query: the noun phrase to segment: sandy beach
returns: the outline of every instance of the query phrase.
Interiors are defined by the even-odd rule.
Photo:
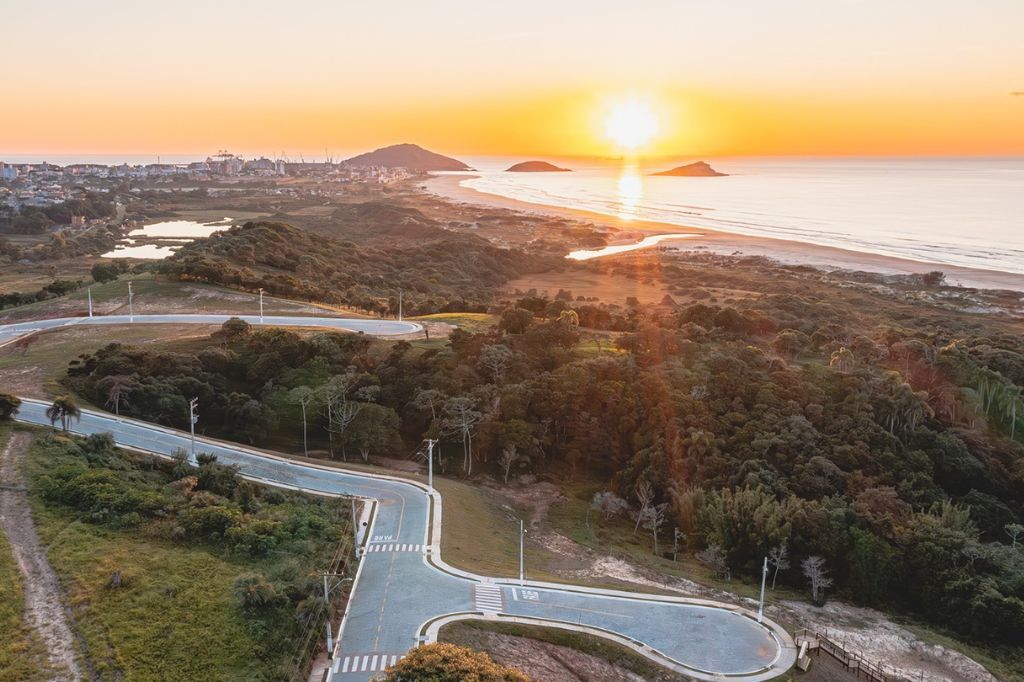
[[[692,233],[697,236],[672,242],[662,242],[659,246],[690,250],[702,250],[727,255],[764,256],[786,264],[806,265],[827,269],[859,270],[887,274],[912,274],[939,270],[945,273],[949,283],[972,288],[1024,290],[1024,275],[919,261],[794,241],[742,235],[694,227],[640,220],[627,220],[614,216],[587,211],[527,202],[482,192],[460,185],[472,175],[439,175],[420,183],[429,191],[448,200],[464,203],[592,222],[621,232],[609,240],[609,244],[622,244],[634,242],[652,234],[675,234]]]

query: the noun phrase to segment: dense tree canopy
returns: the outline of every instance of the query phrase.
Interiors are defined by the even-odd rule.
[[[105,402],[103,378],[127,375],[136,383],[122,411],[179,427],[186,426],[188,397],[200,396],[202,430],[254,442],[272,431],[300,445],[305,426],[314,446],[340,453],[395,453],[401,439],[410,453],[424,436],[441,438],[440,468],[465,475],[484,472],[498,477],[552,471],[594,479],[631,504],[665,514],[652,533],[679,528],[692,551],[713,547],[725,570],[754,575],[764,556],[784,543],[792,560],[778,581],[802,586],[801,563],[820,556],[836,589],[859,602],[908,608],[972,636],[1019,643],[1024,626],[1024,553],[1011,544],[1004,527],[1023,522],[1024,452],[1019,383],[1024,379],[1024,342],[1012,334],[950,335],[885,327],[851,330],[840,315],[803,310],[799,298],[767,297],[742,308],[698,304],[670,313],[611,314],[601,325],[620,327],[614,347],[584,352],[579,343],[590,315],[581,303],[574,316],[528,299],[517,301],[498,329],[477,333],[455,330],[445,347],[421,347],[333,333],[298,334],[278,329],[235,330],[231,323],[198,353],[184,353],[111,345],[73,364],[69,384],[95,402]],[[642,505],[635,492],[643,482],[652,498]],[[305,404],[294,398],[298,389],[308,390]]]

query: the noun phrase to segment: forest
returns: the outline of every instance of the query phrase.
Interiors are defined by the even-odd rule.
[[[187,399],[199,396],[202,432],[248,442],[286,442],[292,449],[340,459],[412,453],[425,436],[442,439],[442,468],[454,476],[489,475],[500,480],[526,473],[596,479],[605,487],[594,502],[605,514],[631,513],[656,538],[683,537],[685,549],[723,573],[755,576],[764,555],[776,558],[779,584],[805,585],[806,560],[817,561],[826,585],[854,602],[908,611],[975,641],[1020,645],[1024,636],[1024,405],[1024,341],[992,324],[986,336],[951,322],[938,326],[905,318],[906,326],[873,318],[870,328],[811,296],[765,296],[722,306],[707,302],[673,308],[593,306],[567,294],[557,299],[526,296],[500,310],[497,327],[476,334],[456,329],[444,345],[381,341],[358,335],[253,328],[232,319],[198,349],[178,350],[110,345],[71,363],[66,381],[71,389],[108,409],[181,428],[188,424]]]
[[[380,314],[397,312],[397,294],[402,289],[407,315],[454,311],[484,311],[492,299],[491,290],[522,274],[550,269],[559,263],[559,258],[539,257],[517,250],[498,247],[478,236],[447,231],[428,221],[416,221],[407,216],[393,228],[395,207],[371,206],[376,219],[384,226],[370,234],[336,236],[311,232],[282,222],[249,222],[187,245],[157,267],[159,272],[182,281],[201,281],[254,291],[261,288],[277,296],[348,306]],[[359,209],[338,209],[348,212]]]

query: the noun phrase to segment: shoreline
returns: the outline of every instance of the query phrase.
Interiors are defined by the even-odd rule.
[[[937,270],[944,272],[949,284],[972,288],[1024,291],[1024,275],[1007,272],[928,262],[782,239],[735,234],[712,229],[678,225],[647,220],[630,220],[591,211],[523,201],[464,187],[459,183],[476,176],[467,175],[435,175],[419,183],[430,193],[455,202],[536,214],[551,217],[581,220],[633,234],[634,238],[610,240],[608,245],[631,243],[653,234],[694,234],[676,250],[701,250],[722,255],[763,256],[788,265],[805,265],[830,270],[868,271],[888,275],[919,274]]]

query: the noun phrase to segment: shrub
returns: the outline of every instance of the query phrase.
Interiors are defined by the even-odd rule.
[[[516,670],[495,663],[486,653],[476,652],[466,648],[446,643],[435,643],[416,648],[394,666],[388,669],[385,679],[389,682],[420,682],[427,680],[434,682],[461,682],[465,680],[474,680],[480,682],[528,682],[527,676]]]
[[[274,587],[263,574],[250,574],[239,577],[236,581],[234,587],[234,593],[240,607],[246,611],[260,611],[271,607],[277,599],[277,593]]]

